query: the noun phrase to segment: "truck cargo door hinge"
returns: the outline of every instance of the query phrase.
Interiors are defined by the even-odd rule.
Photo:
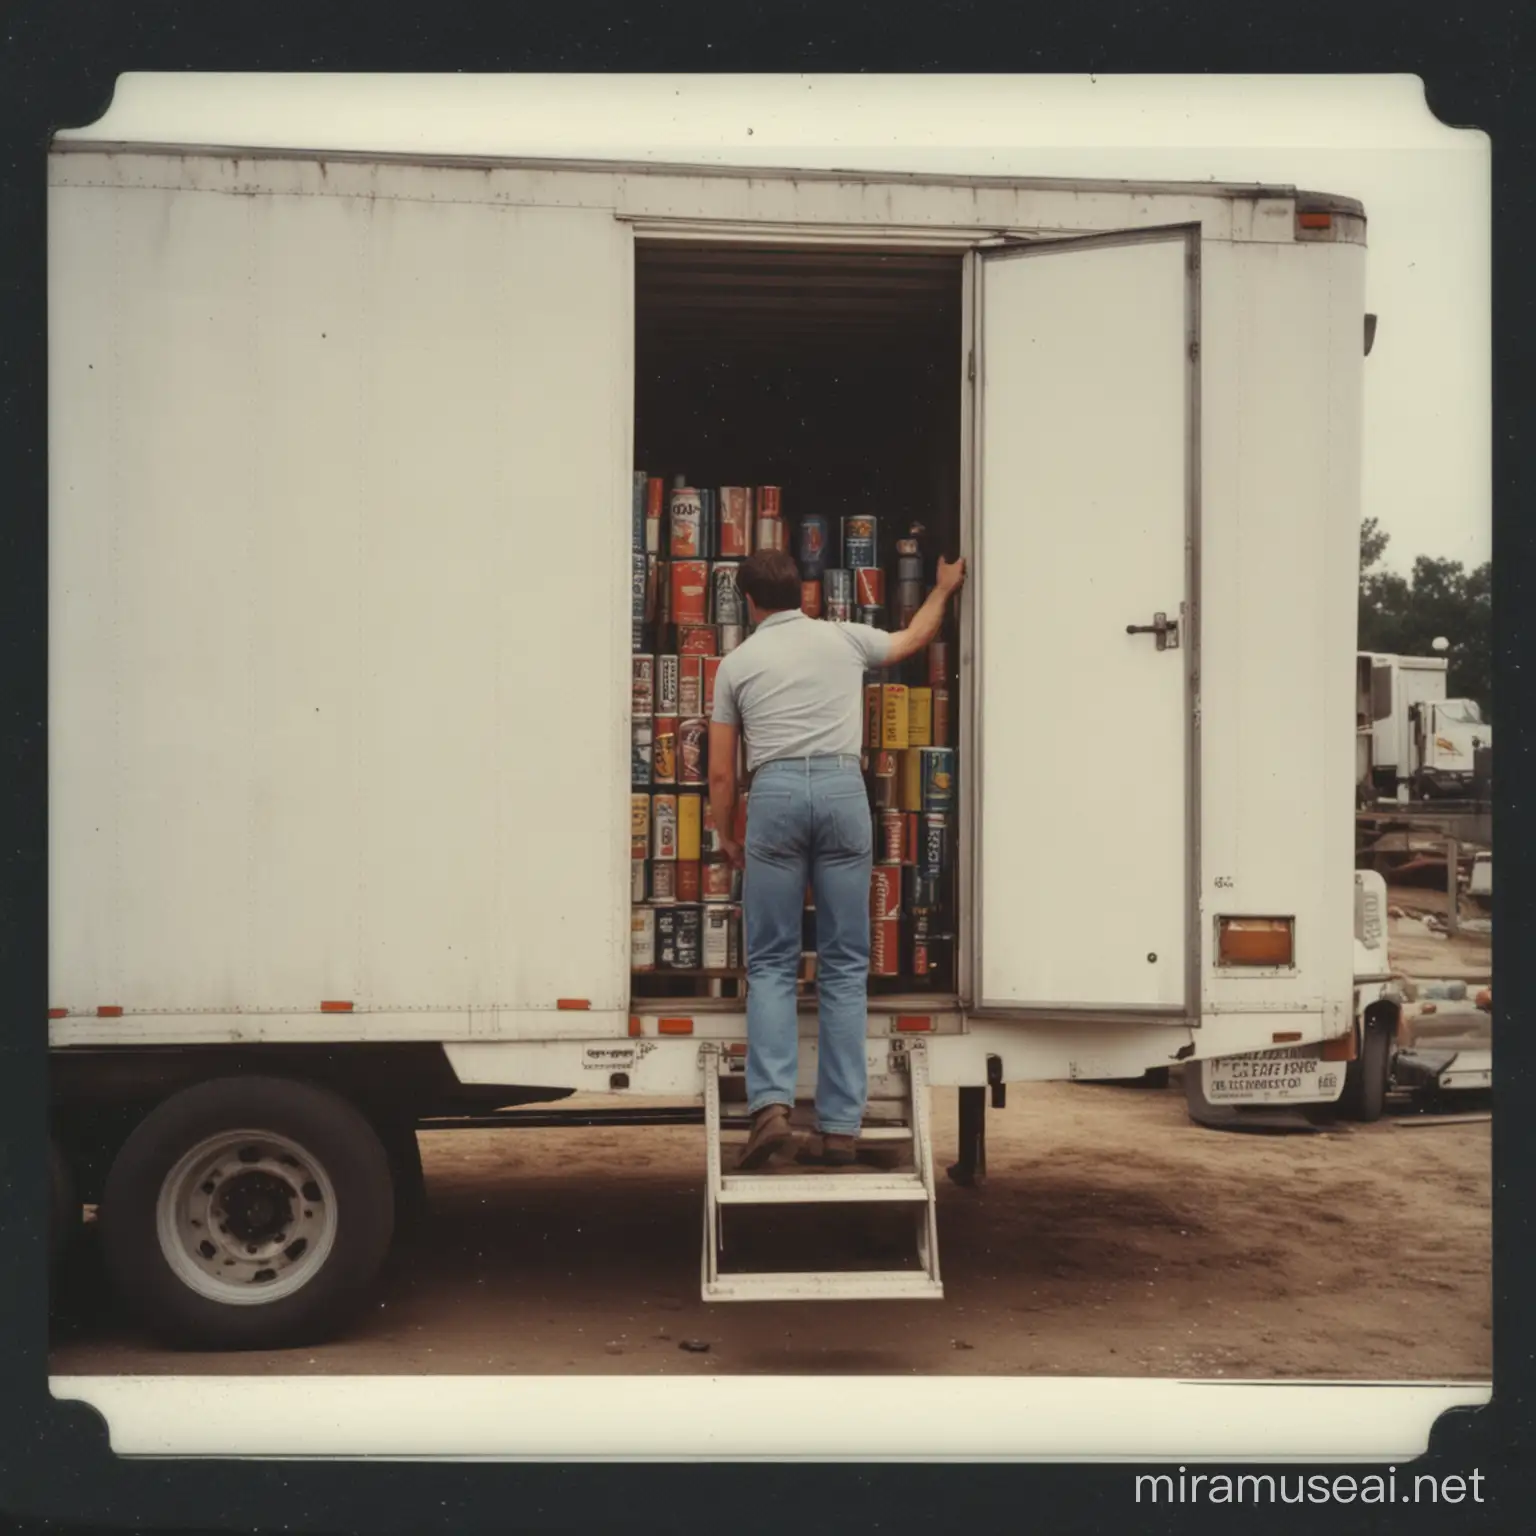
[[[974,349],[970,349],[968,353],[967,372],[967,376],[968,380],[974,380],[976,376],[976,366]]]

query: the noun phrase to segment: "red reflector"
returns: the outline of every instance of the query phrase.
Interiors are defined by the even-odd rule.
[[[744,1043],[732,1043],[729,1047],[729,1054],[734,1057],[743,1057],[747,1054],[748,1046]]]
[[[628,1022],[628,1034],[632,1037],[639,1037],[642,1033],[642,1022],[639,1016],[630,1016]]]
[[[1354,1030],[1350,1030],[1346,1034],[1323,1041],[1320,1054],[1322,1060],[1332,1062],[1347,1062],[1355,1060],[1357,1055]]]
[[[321,1002],[321,1011],[328,1013],[338,1013],[353,1011],[353,1001],[330,1000]]]
[[[1331,227],[1331,214],[1324,212],[1303,212],[1298,215],[1298,222],[1301,227],[1307,229],[1327,229]]]
[[[590,1009],[590,1001],[586,999],[558,999],[556,1009],[564,1011],[585,1011]]]
[[[97,1017],[121,1017],[123,1013],[123,1007],[115,1005],[105,1005],[97,1007]]]
[[[691,1018],[660,1018],[657,1027],[659,1033],[667,1035],[691,1035],[695,1024]]]
[[[64,1008],[50,1008],[47,1016],[51,1019],[60,1019],[68,1016],[68,1010]]]
[[[1303,1034],[1299,1031],[1277,1031],[1272,1033],[1272,1042],[1276,1044],[1300,1042]]]
[[[932,1031],[932,1018],[923,1016],[898,1016],[895,1021],[895,1029],[899,1032],[919,1032]]]

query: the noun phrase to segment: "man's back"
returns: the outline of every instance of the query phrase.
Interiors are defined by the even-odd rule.
[[[862,688],[865,671],[883,665],[889,652],[890,635],[870,627],[814,620],[797,611],[769,614],[752,636],[722,662],[716,681],[713,719],[719,724],[743,726],[750,772],[770,760],[823,756],[856,756],[861,752]]]

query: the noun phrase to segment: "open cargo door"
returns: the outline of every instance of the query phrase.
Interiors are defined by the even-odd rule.
[[[198,185],[135,184],[134,161],[56,160],[50,213],[52,997],[139,1013],[304,1015],[350,1009],[381,1036],[622,1030],[627,1016],[627,797],[616,774],[627,758],[629,433],[632,390],[632,264],[630,232],[605,212],[390,196],[289,195],[292,169],[200,161]]]
[[[1176,229],[976,253],[972,310],[976,373],[973,549],[974,767],[970,773],[973,927],[971,1004],[978,1010],[1184,1011],[1191,992],[1192,729],[1190,620],[1194,429],[1195,235]]]

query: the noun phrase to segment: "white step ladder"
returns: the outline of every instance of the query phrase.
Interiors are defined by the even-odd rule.
[[[904,1086],[899,1099],[872,1102],[858,1144],[911,1143],[911,1168],[892,1172],[856,1167],[847,1171],[777,1172],[773,1166],[754,1172],[734,1171],[739,1147],[723,1147],[720,1078],[729,1060],[718,1046],[707,1045],[701,1054],[706,1115],[707,1155],[702,1292],[705,1301],[840,1300],[943,1298],[939,1269],[926,1055],[921,1042],[914,1042],[892,1065],[904,1065]],[[721,1274],[719,1264],[724,1247],[724,1212],[727,1207],[750,1205],[870,1204],[900,1202],[912,1207],[919,1268],[894,1270],[768,1271]]]

